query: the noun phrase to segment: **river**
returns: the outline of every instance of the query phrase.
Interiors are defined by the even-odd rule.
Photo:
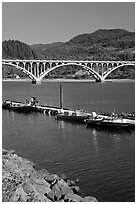
[[[79,179],[79,185],[83,195],[90,195],[95,197],[101,202],[135,202],[135,130],[125,131],[98,130],[90,128],[86,128],[86,124],[77,124],[55,120],[54,116],[50,116],[39,113],[26,114],[3,110],[2,113],[2,146],[6,149],[15,149],[19,155],[35,162],[37,170],[44,168],[55,174],[63,173],[67,175],[69,179]],[[135,82],[109,82],[105,83],[81,82],[44,82],[40,85],[33,85],[29,82],[16,82],[4,81],[2,84],[2,96],[3,100],[7,99],[21,101],[25,101],[25,99],[34,96],[38,99],[39,103],[48,105],[59,106],[59,85],[63,84],[63,105],[65,108],[84,109],[90,112],[92,111],[103,112],[111,112],[115,109],[117,113],[124,112],[135,112]]]

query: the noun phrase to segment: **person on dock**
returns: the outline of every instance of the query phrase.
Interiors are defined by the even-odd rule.
[[[32,107],[33,105],[36,106],[38,102],[36,98],[34,96],[30,98],[32,99],[30,100]]]

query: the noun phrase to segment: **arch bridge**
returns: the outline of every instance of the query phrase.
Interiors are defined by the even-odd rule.
[[[119,68],[125,66],[125,65],[130,67],[131,65],[135,67],[135,61],[91,61],[65,60],[10,60],[6,59],[5,61],[3,58],[2,63],[4,65],[9,65],[21,70],[29,76],[30,79],[31,77],[32,82],[37,83],[41,83],[41,81],[47,74],[53,70],[64,66],[73,65],[80,66],[91,74],[92,74],[95,79],[95,80],[100,82],[105,81],[106,78],[110,73]]]

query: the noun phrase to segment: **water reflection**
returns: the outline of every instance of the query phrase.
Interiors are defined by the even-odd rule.
[[[59,130],[63,130],[65,128],[64,123],[64,121],[58,121],[59,126]]]
[[[93,141],[96,153],[97,152],[99,151],[98,146],[97,133],[96,129],[93,129],[92,132],[93,137]]]

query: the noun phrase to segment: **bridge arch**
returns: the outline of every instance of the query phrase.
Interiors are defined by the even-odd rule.
[[[3,65],[7,65],[12,66],[24,72],[31,80],[36,81],[37,81],[37,78],[27,70],[21,66],[17,65],[17,63],[14,63],[2,62]],[[22,64],[21,63],[21,65],[22,65]]]
[[[112,69],[106,73],[103,77],[103,80],[105,80],[110,73],[117,69],[121,67],[128,66],[134,66],[135,68],[135,64],[131,63],[132,64],[129,63],[127,64],[121,64],[115,67],[116,66],[112,67],[114,68]]]
[[[40,76],[40,81],[50,72],[56,69],[65,65],[67,66],[70,65],[75,65],[80,66],[84,69],[91,73],[95,79],[102,81],[101,80],[101,76],[91,68],[83,64],[79,64],[72,62],[68,63],[63,64],[65,63],[62,64],[59,64],[47,70],[46,71],[45,73]]]

